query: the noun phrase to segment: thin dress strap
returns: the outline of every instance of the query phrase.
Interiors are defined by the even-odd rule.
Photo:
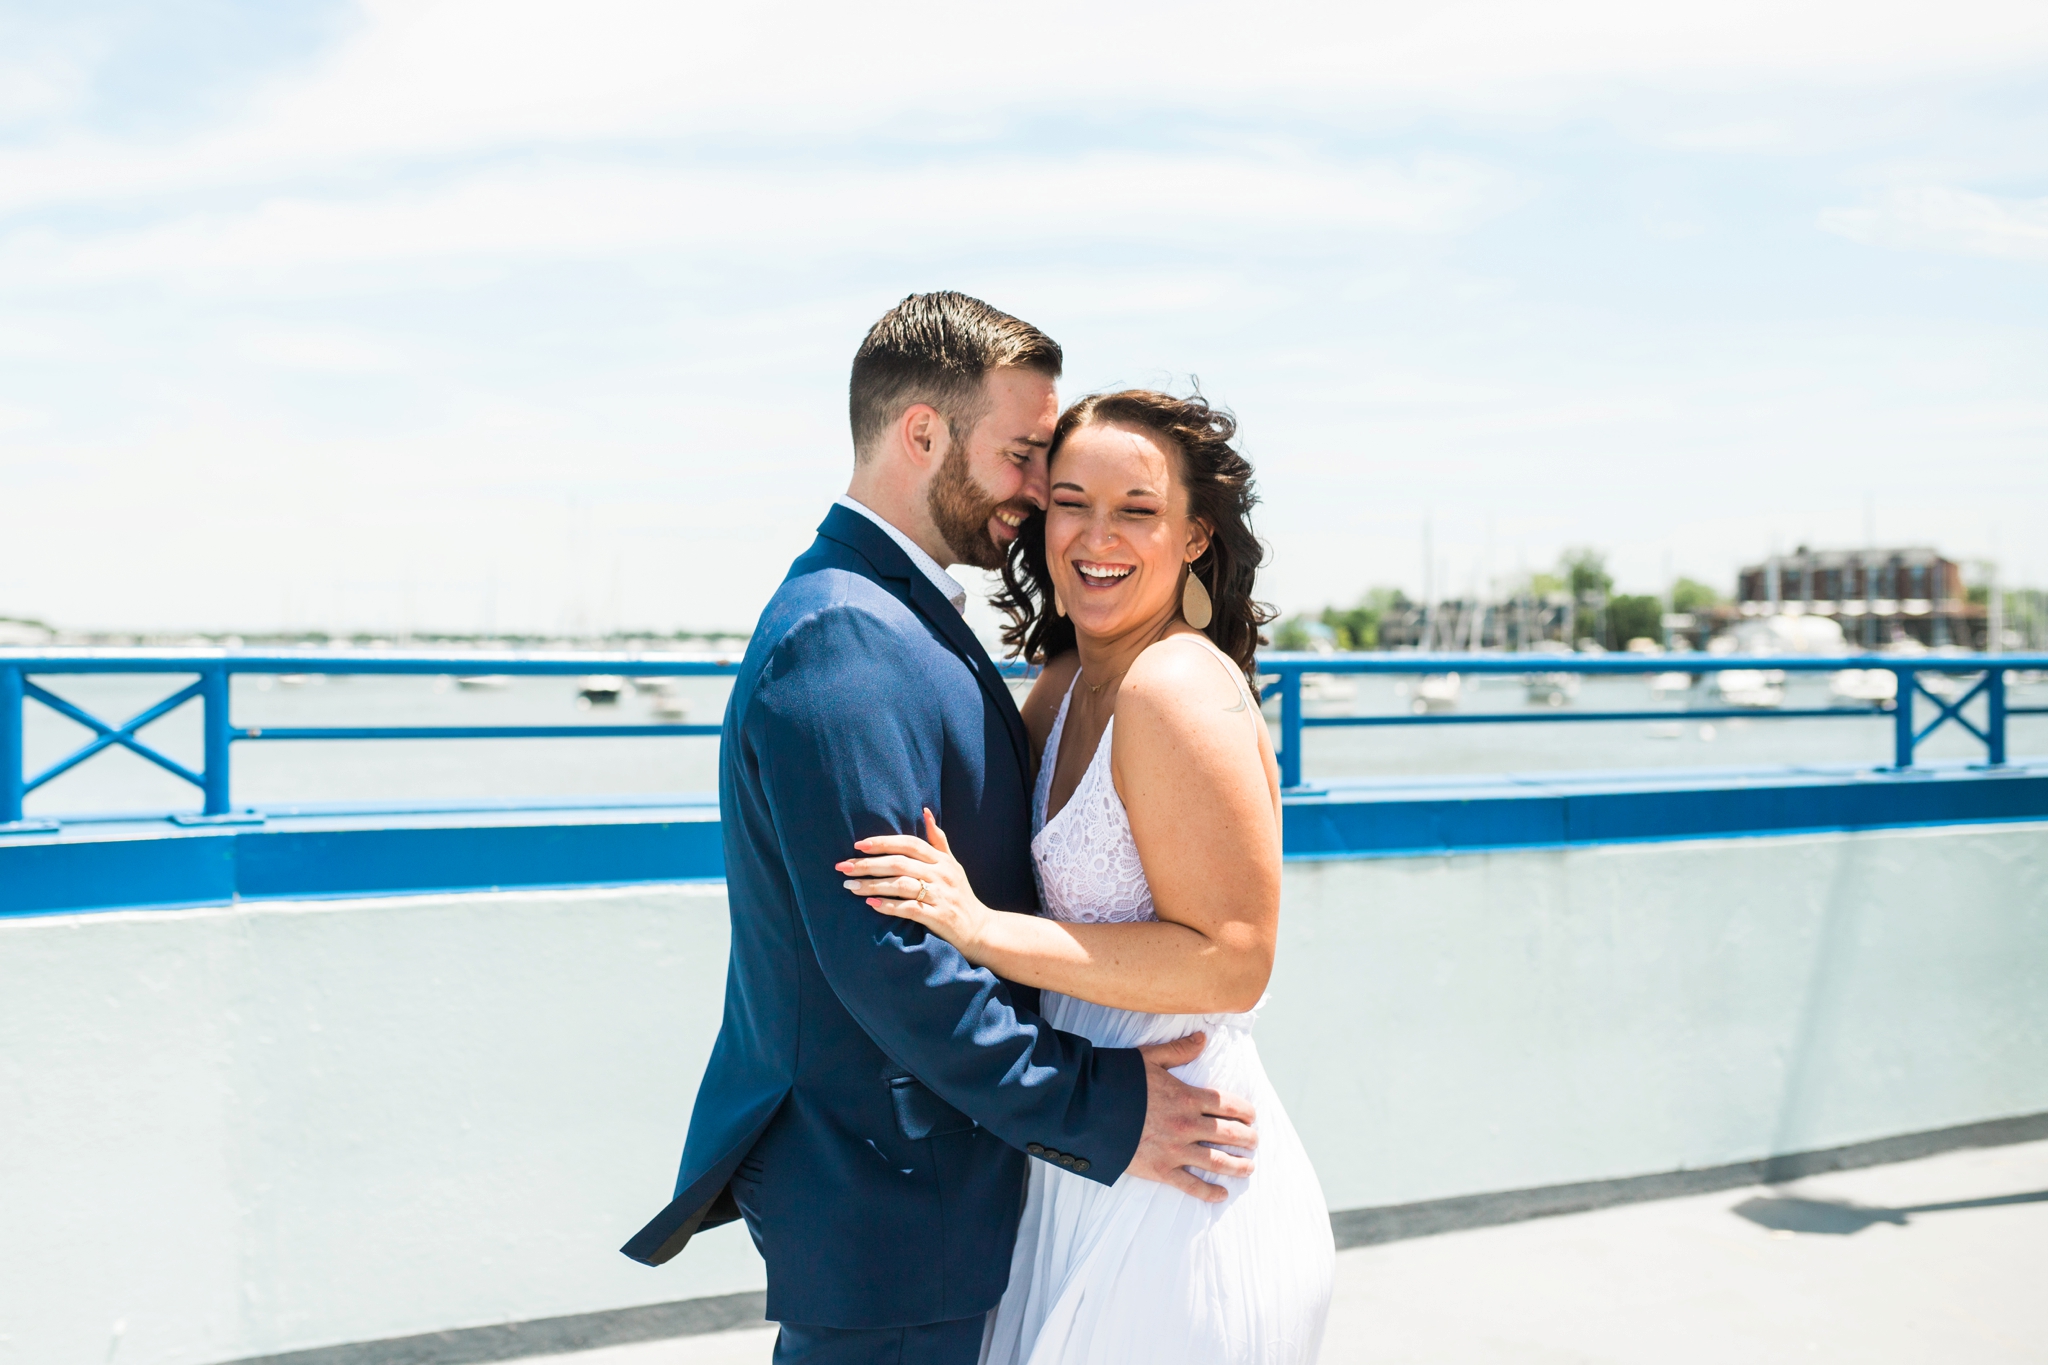
[[[1056,763],[1069,706],[1081,673],[1077,670],[1063,697],[1041,758],[1038,779],[1034,786],[1032,809],[1034,833],[1046,823],[1052,774]]]

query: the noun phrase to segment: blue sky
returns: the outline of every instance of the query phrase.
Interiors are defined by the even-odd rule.
[[[983,14],[948,5],[455,3],[0,6],[0,612],[106,628],[702,628],[748,624],[845,479],[844,368],[866,324],[907,291],[960,287],[1045,326],[1068,348],[1068,393],[1114,384],[1200,384],[1238,412],[1266,494],[1259,527],[1276,551],[1265,594],[1291,611],[1349,599],[1379,582],[1422,588],[1425,521],[1443,591],[1549,566],[1567,544],[1606,548],[1624,588],[1655,592],[1674,571],[1720,584],[1774,546],[1911,541],[2000,562],[2007,581],[2048,582],[2048,10],[2037,4],[1717,4],[1060,5]]]

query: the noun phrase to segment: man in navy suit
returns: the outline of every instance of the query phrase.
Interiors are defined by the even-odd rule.
[[[1200,1143],[1251,1143],[1249,1105],[1186,1086],[1166,1070],[1197,1055],[1199,1039],[1142,1050],[1099,1048],[1042,1021],[1036,990],[1001,981],[910,921],[882,916],[845,890],[834,866],[868,835],[923,831],[922,810],[935,813],[984,903],[1021,914],[1039,910],[1029,848],[1032,763],[1024,727],[1005,683],[962,619],[966,593],[943,569],[952,562],[995,568],[1025,515],[1046,503],[1046,453],[1056,419],[1060,348],[1039,330],[963,294],[912,295],[875,324],[855,358],[850,389],[855,475],[760,618],[724,714],[720,797],[732,933],[723,1026],[697,1096],[673,1201],[624,1248],[649,1265],[672,1258],[697,1230],[743,1217],[768,1266],[767,1316],[782,1324],[774,1359],[784,1365],[968,1365],[978,1358],[985,1316],[1005,1291],[1029,1159],[1052,1161],[1105,1184],[1201,1164]]]

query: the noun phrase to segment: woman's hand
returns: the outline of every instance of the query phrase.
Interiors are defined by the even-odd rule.
[[[976,949],[993,913],[977,899],[961,864],[952,855],[946,837],[927,807],[923,812],[930,840],[901,835],[879,836],[858,841],[855,846],[865,856],[842,861],[834,866],[848,877],[847,890],[865,897],[868,905],[884,914],[914,920],[946,940],[977,966]]]

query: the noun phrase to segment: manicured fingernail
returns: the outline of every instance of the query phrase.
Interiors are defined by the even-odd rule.
[[[850,891],[854,891],[858,889],[856,882],[850,879],[843,882],[844,888]]]

